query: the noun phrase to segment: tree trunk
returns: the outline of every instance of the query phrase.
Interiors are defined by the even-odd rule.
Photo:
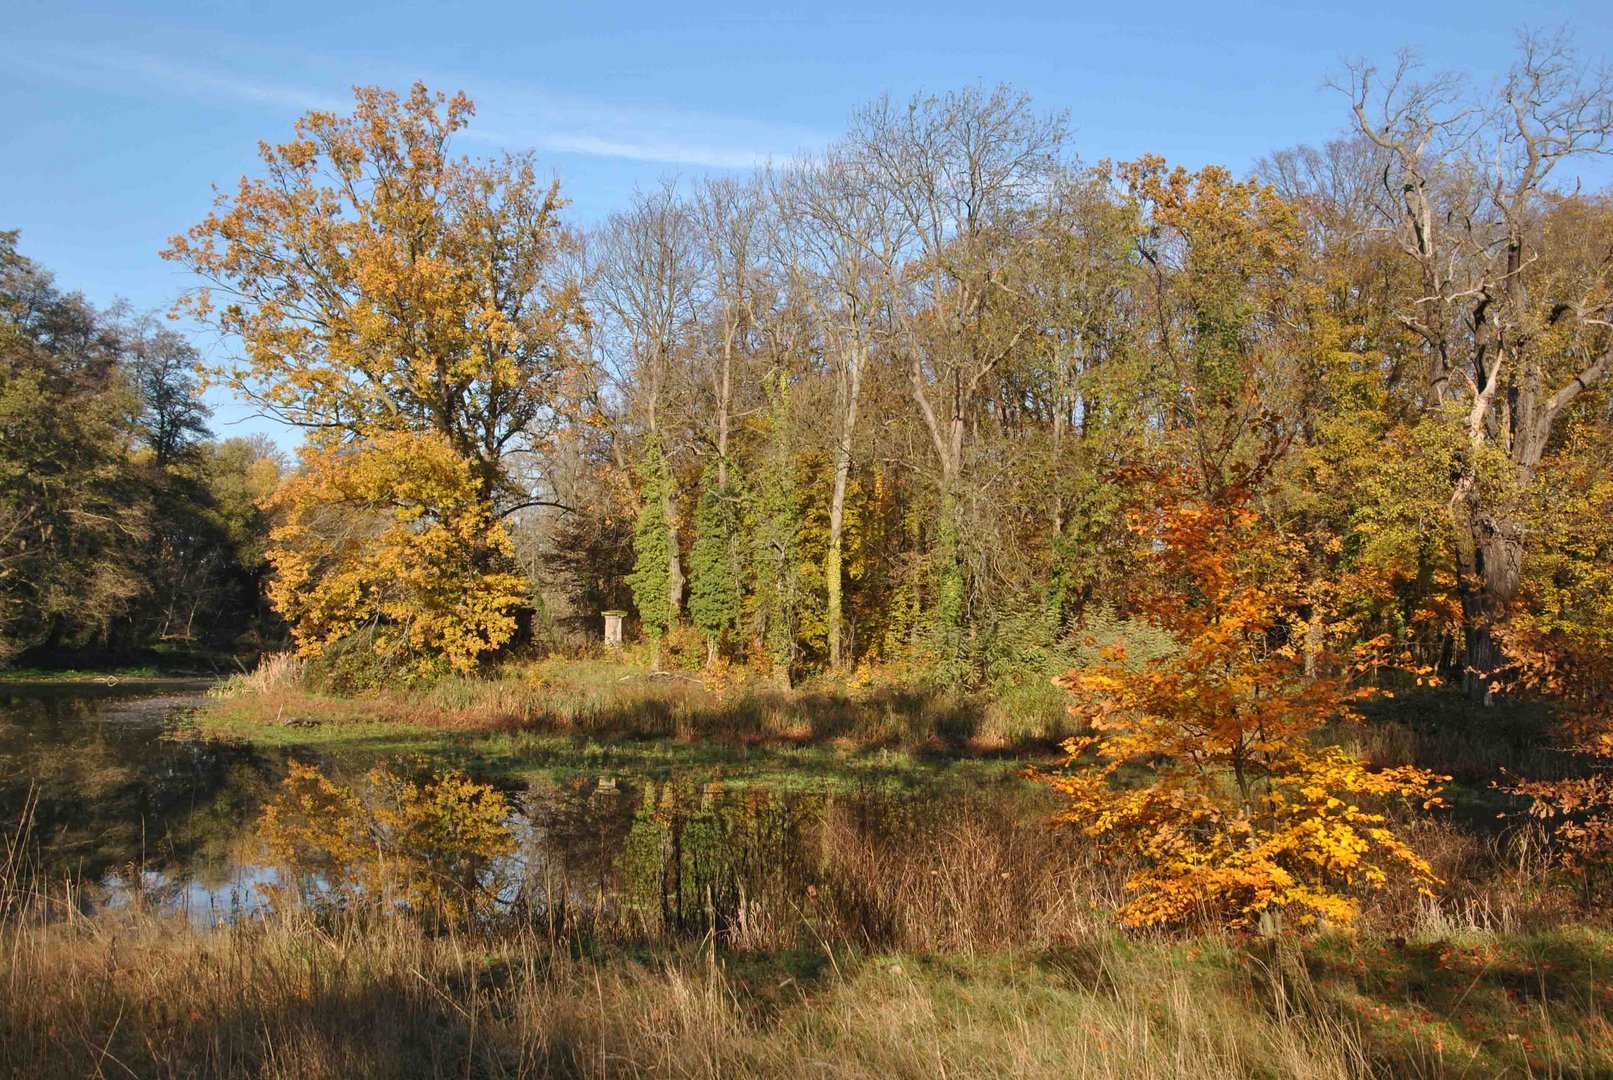
[[[676,624],[681,608],[685,579],[681,566],[675,520],[676,499],[670,466],[662,447],[662,464],[667,481],[662,487],[662,509],[668,537],[668,631]],[[659,436],[659,407],[662,357],[659,352],[651,368],[651,377],[648,390],[648,429],[652,436]]]
[[[851,460],[851,442],[858,415],[862,362],[862,356],[859,348],[850,359],[844,385],[844,407],[842,425],[835,451],[835,468],[830,513],[828,547],[825,559],[829,663],[832,670],[840,670],[843,665],[842,632],[843,610],[843,546],[844,512]]]
[[[841,623],[843,615],[843,557],[841,533],[841,497],[837,483],[836,500],[831,509],[830,537],[824,565],[827,601],[827,645],[829,668],[837,672],[843,667],[842,658]]]
[[[726,489],[728,481],[728,452],[732,371],[733,333],[731,329],[725,336],[718,387],[717,448],[718,455],[717,476],[719,488]]]
[[[1520,587],[1524,534],[1523,524],[1515,519],[1499,518],[1477,510],[1466,525],[1458,544],[1458,594],[1462,611],[1464,638],[1463,689],[1469,700],[1482,705],[1491,705],[1503,691],[1497,684],[1507,664],[1501,638],[1510,616],[1510,607]]]
[[[674,519],[676,504],[669,470],[667,483],[663,487],[663,506],[668,536],[668,587],[669,593],[668,630],[677,623],[681,608],[686,579],[681,567],[676,526]]]

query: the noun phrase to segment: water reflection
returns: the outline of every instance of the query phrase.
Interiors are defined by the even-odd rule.
[[[931,935],[1004,934],[1052,904],[1076,868],[1065,839],[1042,828],[1045,792],[1022,785],[821,791],[772,791],[757,787],[596,775],[503,788],[514,851],[477,865],[475,888],[494,899],[476,917],[511,916],[559,935],[663,936],[715,934],[724,941],[761,946],[808,945],[830,926],[859,940],[898,940],[926,903],[937,915],[916,921]],[[317,895],[324,883],[268,867],[262,815],[289,773],[286,754],[237,744],[166,736],[165,721],[198,704],[202,686],[0,687],[0,818],[9,834],[31,813],[30,852],[47,879],[79,881],[82,908],[144,904],[207,921],[248,917],[278,898]],[[430,774],[431,762],[396,762],[366,778],[363,767],[316,761],[338,783],[375,802],[376,787]]]
[[[190,907],[205,915],[235,895],[250,902],[260,873],[242,864],[242,840],[283,768],[280,762],[241,744],[165,737],[165,723],[177,713],[197,707],[207,682],[134,682],[114,684],[15,684],[0,686],[0,821],[9,838],[26,821],[26,849],[34,871],[44,879],[78,881],[85,906],[113,905],[148,899],[165,907]]]
[[[816,893],[822,858],[821,832],[835,798],[821,793],[777,793],[754,787],[726,788],[717,784],[641,783],[611,778],[535,786],[523,794],[522,872],[514,898],[558,932],[610,924],[613,929],[650,936],[712,932],[732,939],[772,935],[779,920],[798,913],[802,900]]]
[[[933,948],[1012,940],[1066,902],[1076,881],[1092,880],[1091,854],[1063,831],[1047,830],[1045,791],[1010,782],[991,786],[940,781],[903,790],[883,787],[810,791],[609,778],[533,786],[521,795],[523,839],[510,906],[556,934],[652,940],[669,936],[703,936],[747,948],[818,948],[828,941]]]

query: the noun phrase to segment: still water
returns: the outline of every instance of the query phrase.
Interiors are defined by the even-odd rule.
[[[1050,841],[1022,784],[988,791],[946,786],[816,792],[625,776],[578,776],[503,786],[512,806],[517,855],[498,867],[500,903],[540,914],[545,920],[632,920],[658,932],[759,931],[810,915],[806,908],[833,900],[871,918],[875,895],[905,874],[924,887],[947,888],[958,840],[970,836],[993,860],[1028,842],[1037,848],[1019,864],[1046,864]],[[288,751],[177,735],[174,723],[203,703],[208,682],[151,682],[0,685],[0,829],[9,843],[21,830],[30,864],[43,880],[73,884],[86,911],[140,902],[205,923],[245,917],[263,908],[279,875],[264,863],[255,822],[286,772]],[[994,867],[974,876],[990,884],[994,904],[1021,888],[1020,876]],[[320,761],[331,772],[355,777],[372,762]]]
[[[114,906],[138,897],[204,920],[249,910],[261,900],[257,888],[268,872],[243,856],[243,843],[262,803],[284,769],[281,759],[238,744],[172,737],[172,722],[201,703],[209,682],[165,680],[0,685],[0,826],[8,840],[24,828],[23,847],[35,871],[49,881],[75,884],[84,907]]]

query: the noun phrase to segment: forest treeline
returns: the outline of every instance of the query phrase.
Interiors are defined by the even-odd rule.
[[[563,195],[530,155],[460,158],[450,144],[475,111],[465,96],[358,89],[352,114],[312,112],[165,255],[206,282],[179,306],[240,346],[211,376],[307,435],[300,462],[255,510],[245,509],[269,459],[252,447],[203,442],[188,395],[189,356],[150,383],[151,353],[184,347],[31,285],[86,329],[58,333],[41,314],[9,314],[7,416],[75,414],[44,447],[7,434],[6,638],[20,646],[93,634],[165,637],[247,607],[267,559],[267,595],[305,653],[358,648],[399,675],[470,668],[525,645],[596,634],[602,609],[630,609],[661,663],[745,664],[780,678],[893,664],[965,687],[1048,677],[1112,644],[1148,658],[1181,646],[1159,619],[1160,598],[1221,596],[1204,560],[1159,557],[1177,545],[1223,546],[1233,577],[1259,569],[1280,612],[1263,639],[1314,673],[1342,672],[1372,648],[1372,668],[1462,684],[1475,701],[1527,687],[1580,696],[1613,627],[1608,370],[1613,338],[1613,206],[1595,168],[1613,146],[1609,82],[1560,42],[1524,38],[1516,65],[1496,82],[1360,64],[1339,79],[1339,138],[1271,153],[1247,176],[1155,158],[1087,163],[1070,151],[1070,122],[1008,87],[977,87],[864,106],[835,145],[749,174],[665,181],[589,230],[566,224]],[[45,281],[8,249],[8,282]]]
[[[0,668],[14,662],[135,663],[193,669],[253,655],[284,637],[261,600],[268,528],[258,502],[278,484],[282,458],[266,440],[215,440],[207,428],[209,412],[199,396],[198,353],[182,336],[151,316],[140,316],[121,306],[99,311],[78,294],[61,292],[46,269],[17,252],[18,233],[0,233]]]

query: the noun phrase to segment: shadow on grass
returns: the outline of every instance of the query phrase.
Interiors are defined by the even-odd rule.
[[[1519,935],[1471,934],[1410,942],[1397,938],[1323,938],[1305,945],[1299,970],[1266,947],[1254,951],[1271,999],[1292,998],[1305,1011],[1320,1010],[1357,1028],[1373,1069],[1392,1076],[1464,1075],[1613,1075],[1613,987],[1606,975],[1613,970],[1613,934],[1589,926],[1576,927]],[[1286,982],[1285,994],[1272,993],[1271,980]]]
[[[191,727],[192,733],[234,738],[350,763],[402,755],[427,755],[491,779],[621,772],[653,779],[681,776],[782,782],[793,785],[891,780],[954,771],[1004,775],[1030,759],[1049,759],[1057,747],[1051,734],[1000,735],[988,701],[891,687],[856,694],[754,690],[716,694],[686,683],[651,685],[641,682],[629,687],[527,687],[493,683],[479,689],[483,700],[450,708],[388,694],[354,699],[293,692],[227,700],[203,711]],[[1026,723],[1026,730],[1058,724],[1059,719]]]
[[[1584,756],[1561,748],[1556,742],[1551,708],[1533,702],[1505,702],[1489,707],[1476,706],[1452,690],[1426,690],[1372,701],[1362,706],[1363,723],[1334,725],[1328,734],[1332,740],[1361,751],[1378,767],[1411,764],[1451,777],[1444,794],[1456,821],[1478,834],[1490,834],[1504,828],[1527,803],[1506,793],[1497,785],[1507,777],[1522,780],[1554,780],[1588,776],[1592,763]]]

